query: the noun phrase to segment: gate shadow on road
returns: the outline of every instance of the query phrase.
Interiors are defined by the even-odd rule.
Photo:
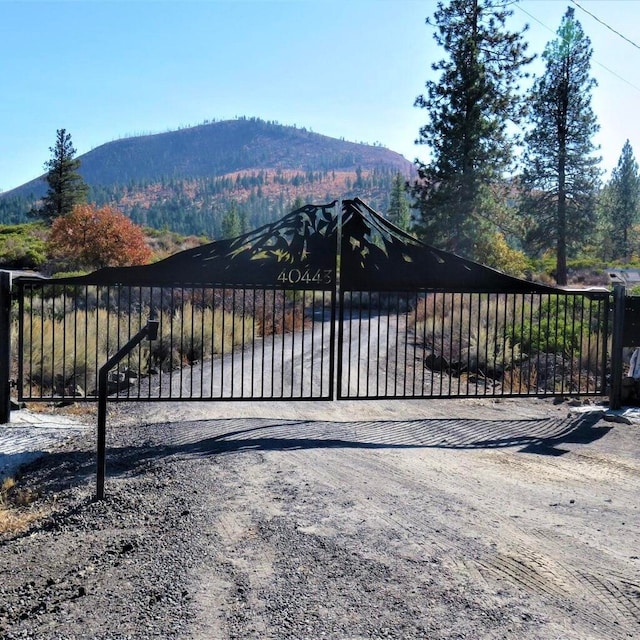
[[[442,448],[447,449],[476,449],[515,448],[524,453],[559,456],[569,451],[562,445],[573,444],[588,444],[604,436],[613,427],[598,425],[600,416],[583,415],[564,419],[551,418],[507,420],[449,419],[426,419],[337,422],[312,420],[224,419],[194,421],[173,425],[172,441],[163,448],[165,454],[182,452],[209,455],[255,450],[264,451],[315,448],[396,449]]]
[[[559,456],[567,452],[567,445],[586,445],[603,437],[613,428],[609,425],[597,424],[600,416],[587,414],[563,419],[551,418],[506,420],[450,419],[428,419],[357,421],[343,422],[312,420],[287,420],[268,418],[237,418],[174,422],[161,426],[155,424],[116,428],[119,432],[117,440],[121,443],[130,439],[133,444],[126,446],[107,445],[107,477],[143,474],[163,459],[178,456],[210,456],[259,451],[279,451],[321,448],[404,450],[431,448],[466,450],[513,448],[522,453]],[[40,487],[52,492],[94,481],[95,473],[96,451],[85,438],[82,450],[53,452],[28,465],[35,470]]]

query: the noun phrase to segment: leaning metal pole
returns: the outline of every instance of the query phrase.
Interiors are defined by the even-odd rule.
[[[98,407],[97,430],[97,471],[96,500],[104,500],[104,490],[106,471],[106,427],[108,384],[108,373],[115,366],[146,337],[150,340],[157,339],[159,320],[149,320],[146,325],[100,368],[98,376]]]

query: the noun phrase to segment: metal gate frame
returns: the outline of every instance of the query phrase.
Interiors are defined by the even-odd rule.
[[[605,395],[611,293],[607,291],[568,291],[517,279],[427,245],[392,225],[359,199],[343,201],[339,214],[335,203],[303,206],[279,221],[235,238],[187,250],[152,265],[103,269],[86,276],[60,279],[18,278],[14,284],[19,307],[17,394],[21,401],[96,400],[99,368],[151,320],[158,320],[159,337],[152,349],[142,342],[110,376],[108,389],[113,400],[302,400],[583,395]],[[205,390],[203,361],[217,362],[220,384],[214,388],[213,372]],[[220,325],[224,337],[226,322],[231,334],[215,346],[208,325]],[[320,376],[313,369],[313,354],[320,343]],[[542,369],[552,382],[535,380]],[[267,344],[272,339],[269,380]],[[98,340],[104,342],[103,355],[98,355]],[[280,359],[279,380],[274,372]]]

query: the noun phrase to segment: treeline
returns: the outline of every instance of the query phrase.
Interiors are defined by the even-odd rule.
[[[125,184],[95,185],[89,187],[88,200],[98,206],[115,205],[136,224],[156,229],[167,229],[183,235],[205,236],[214,239],[224,236],[224,217],[232,207],[236,207],[242,222],[242,230],[250,230],[279,219],[301,204],[330,202],[335,199],[359,196],[380,211],[387,211],[393,181],[397,173],[391,168],[383,166],[368,170],[357,167],[355,171],[317,170],[298,171],[277,169],[248,172],[239,172],[234,175],[203,177],[192,179],[164,177],[158,181],[132,180]],[[16,196],[0,199],[0,224],[17,224],[32,220],[29,212],[38,204],[35,197]]]

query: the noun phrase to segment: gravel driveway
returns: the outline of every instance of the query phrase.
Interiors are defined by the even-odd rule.
[[[26,532],[4,537],[0,557],[0,638],[153,638],[442,639],[446,638],[611,639],[640,637],[639,425],[613,425],[593,416],[570,415],[567,405],[535,400],[294,403],[126,404],[109,407],[107,500],[95,503],[95,435],[83,434],[25,470],[18,486],[42,493],[34,504],[46,514]]]

